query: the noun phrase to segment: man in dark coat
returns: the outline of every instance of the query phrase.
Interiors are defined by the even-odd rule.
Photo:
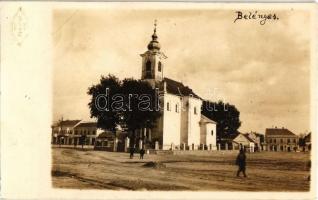
[[[131,147],[130,150],[130,159],[133,159],[134,153],[135,151],[135,147]]]
[[[143,159],[145,152],[144,148],[140,149],[140,159]]]
[[[240,149],[240,151],[236,159],[236,165],[238,165],[237,177],[239,177],[241,171],[242,172],[243,172],[244,177],[247,177],[245,172],[246,168],[246,157],[244,149],[242,149],[244,148]]]

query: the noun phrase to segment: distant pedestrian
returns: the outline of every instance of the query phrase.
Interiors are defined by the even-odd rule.
[[[144,148],[140,149],[140,159],[143,159],[145,152]]]
[[[133,159],[134,153],[135,151],[135,147],[131,147],[130,150],[130,159]]]
[[[247,177],[245,172],[246,168],[246,157],[244,149],[242,149],[244,148],[240,149],[240,151],[236,159],[236,165],[238,165],[237,177],[239,177],[241,171],[243,173],[244,177]]]

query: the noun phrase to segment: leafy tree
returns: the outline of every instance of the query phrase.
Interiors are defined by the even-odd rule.
[[[118,111],[113,111],[115,110],[110,109],[110,105],[114,102],[112,98],[99,98],[101,94],[102,95],[106,95],[106,88],[109,96],[110,97],[120,92],[121,88],[121,83],[119,79],[112,75],[108,75],[107,77],[102,76],[99,84],[91,86],[88,90],[88,95],[92,96],[91,97],[91,100],[88,105],[90,109],[90,113],[92,118],[97,118],[97,127],[102,129],[105,130],[110,130],[114,132],[115,132],[117,126],[120,120],[120,117]],[[109,107],[108,111],[104,111],[97,108],[105,108]],[[98,105],[96,105],[96,101],[98,98]]]
[[[232,135],[230,134],[235,134],[240,126],[241,126],[241,122],[239,118],[240,114],[240,113],[235,106],[228,103],[225,103],[221,101],[216,102],[204,101],[203,100],[202,110],[202,114],[211,119],[217,122],[217,138],[219,141],[222,137]]]
[[[133,134],[133,138],[136,138],[136,130],[143,128],[152,128],[155,124],[156,120],[160,117],[161,113],[157,108],[156,110],[156,104],[158,104],[155,90],[146,82],[141,80],[128,79],[124,79],[122,86],[122,92],[125,96],[126,101],[130,103],[125,104],[125,110],[123,113],[123,119],[128,128]]]
[[[121,81],[113,75],[109,75],[105,77],[102,76],[99,84],[91,86],[88,90],[88,94],[91,96],[91,100],[88,105],[90,109],[91,117],[97,118],[97,127],[101,128],[104,130],[111,130],[115,132],[117,126],[120,125],[128,128],[133,134],[131,139],[135,139],[137,129],[146,128],[152,128],[161,114],[157,107],[157,103],[156,91],[147,82],[139,80],[129,79],[125,79]]]

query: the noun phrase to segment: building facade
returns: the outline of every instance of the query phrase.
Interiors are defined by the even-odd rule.
[[[240,133],[233,139],[233,143],[232,145],[234,150],[237,150],[243,148],[248,151],[250,152],[254,152],[255,150],[255,141],[248,136],[248,134],[244,134]]]
[[[62,120],[60,121],[55,123],[51,126],[52,130],[52,144],[59,144],[63,145],[70,144],[71,142],[72,135],[74,134],[74,127],[82,120]]]
[[[62,120],[52,125],[52,144],[67,145],[79,145],[80,141],[80,137],[84,136],[85,138],[84,145],[91,145],[93,146],[95,142],[95,139],[101,130],[97,129],[97,125],[96,122],[86,122],[79,120]]]
[[[298,136],[293,133],[287,129],[285,128],[267,128],[265,132],[265,139],[267,146],[267,150],[270,151],[288,151],[288,152],[292,151],[296,151],[298,148],[298,143],[299,141]]]

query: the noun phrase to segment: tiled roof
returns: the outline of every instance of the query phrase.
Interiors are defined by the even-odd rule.
[[[113,132],[109,131],[105,131],[101,133],[96,137],[99,138],[114,138],[115,136]]]
[[[222,136],[221,140],[232,140],[238,136],[240,134],[242,134],[238,131],[237,131],[234,133]]]
[[[74,126],[82,120],[63,120],[65,121],[60,121],[59,124],[61,126]]]
[[[214,121],[202,114],[201,113],[201,118],[200,122],[203,123],[211,123],[216,124],[218,123]]]
[[[166,82],[166,86],[167,92],[173,94],[181,96],[188,96],[192,95],[193,97],[201,99],[198,95],[194,93],[192,89],[187,86],[183,85],[183,83],[167,78],[164,78],[163,82]]]
[[[275,135],[273,136],[282,136],[280,135],[287,136],[296,136],[296,135],[287,129],[285,128],[267,128],[265,132],[266,137],[267,136],[271,135],[271,136]]]
[[[253,139],[248,136],[248,134],[242,134],[247,140],[251,142],[255,142]]]
[[[78,124],[75,128],[97,128],[97,123],[95,122],[82,122]]]

